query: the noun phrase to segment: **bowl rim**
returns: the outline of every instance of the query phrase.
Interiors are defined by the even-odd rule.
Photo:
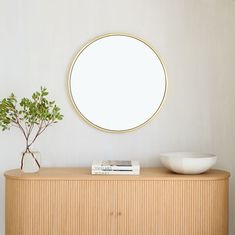
[[[217,156],[216,155],[211,153],[197,152],[163,152],[165,153],[161,153],[158,155],[162,158],[177,158],[184,159],[182,158],[187,159],[206,159],[217,158]]]

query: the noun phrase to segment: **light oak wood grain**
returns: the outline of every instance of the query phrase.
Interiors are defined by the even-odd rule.
[[[202,174],[196,175],[186,175],[176,174],[171,172],[165,168],[142,168],[140,172],[141,172],[139,176],[107,175],[91,175],[91,170],[87,168],[41,168],[39,172],[35,173],[25,173],[19,169],[10,170],[5,172],[5,177],[14,179],[12,178],[23,180],[25,179],[30,180],[78,180],[101,180],[99,179],[106,180],[180,180],[210,180],[225,179],[230,176],[229,172],[213,169]]]
[[[140,176],[91,176],[89,169],[67,168],[45,168],[34,174],[26,174],[17,169],[5,172],[6,182],[6,235],[227,235],[228,231],[228,184],[229,172],[213,170],[201,175],[178,175],[161,168],[143,168]]]

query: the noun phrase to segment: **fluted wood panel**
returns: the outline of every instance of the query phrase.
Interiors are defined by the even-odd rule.
[[[218,181],[140,181],[128,181],[118,182],[118,212],[120,212],[118,219],[118,234],[124,235],[227,235],[227,229],[228,213],[227,209],[228,207],[227,203],[228,187],[226,180]]]
[[[116,205],[116,182],[110,181],[27,181],[29,180],[21,181],[9,179],[6,183],[6,234],[9,235],[81,235],[101,235],[116,234],[116,223],[115,219]]]
[[[91,177],[82,171],[77,175],[71,174],[72,170],[61,170],[62,178],[59,171],[51,169],[53,177],[49,178],[48,171],[37,174],[23,174],[18,171],[12,171],[5,174],[6,178],[6,235],[227,235],[228,227],[228,173],[220,171],[212,171],[204,176],[181,176],[165,172],[156,176],[151,170],[144,170],[142,175],[137,177],[113,176],[97,176]]]

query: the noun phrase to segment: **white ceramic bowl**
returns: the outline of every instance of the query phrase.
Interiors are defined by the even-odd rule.
[[[170,152],[168,153],[164,153],[160,154],[160,159],[163,165],[170,170],[177,173],[184,174],[199,174],[204,172],[211,168],[215,163],[217,159],[216,155],[210,154],[201,153],[187,152]]]

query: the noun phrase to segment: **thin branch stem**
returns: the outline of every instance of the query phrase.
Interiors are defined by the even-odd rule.
[[[25,138],[27,141],[27,135],[24,129],[20,123],[19,119],[18,118],[17,116],[17,123],[19,127],[22,131]]]
[[[13,105],[12,108],[13,109],[11,109],[15,116],[16,120],[15,122],[19,127],[23,133],[23,134],[26,140],[27,138],[26,131],[25,130],[21,124],[20,121],[17,110],[16,109],[15,105]]]
[[[31,124],[28,130],[28,135],[27,133],[28,140],[30,136],[34,127],[34,124]]]
[[[34,143],[37,138],[44,130],[47,126],[48,125],[44,126],[43,127],[43,123],[46,121],[44,120],[43,119],[40,123],[39,128],[38,126],[38,130],[35,135],[35,136],[31,142],[28,146],[29,147]]]

